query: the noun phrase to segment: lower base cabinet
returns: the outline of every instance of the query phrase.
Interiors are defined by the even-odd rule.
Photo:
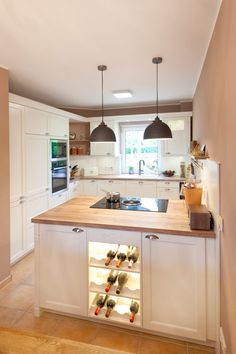
[[[71,314],[84,316],[110,322],[111,324],[135,326],[161,334],[197,340],[206,341],[210,323],[211,340],[214,340],[215,323],[209,318],[206,306],[208,293],[215,293],[212,284],[208,284],[206,260],[206,239],[198,237],[190,237],[176,235],[152,234],[120,230],[102,229],[52,225],[35,225],[36,253],[36,286],[37,292],[36,311],[41,308]],[[128,280],[121,293],[117,295],[117,280],[113,285],[108,295],[116,304],[109,318],[105,318],[106,306],[102,309],[97,317],[94,313],[98,298],[106,296],[105,288],[109,274],[113,270],[117,270],[115,257],[109,265],[105,267],[105,260],[110,249],[117,250],[119,244],[119,252],[127,250],[130,245],[134,246],[139,249],[139,258],[130,270],[126,259],[117,273],[124,272],[128,273]],[[132,301],[136,301],[140,307],[133,324],[129,322],[130,305]],[[216,315],[212,311],[210,317]]]
[[[76,228],[78,232],[74,232],[72,227],[60,227],[49,225],[42,225],[40,228],[40,238],[35,235],[36,257],[37,260],[39,254],[39,264],[36,260],[36,272],[39,282],[39,287],[38,298],[40,307],[70,314],[86,316],[87,312],[87,298],[86,294],[87,286],[87,273],[86,230],[81,228]]]
[[[143,263],[143,327],[150,330],[182,337],[196,339],[206,341],[206,275],[205,252],[205,239],[203,238],[168,235],[159,235],[142,234]]]

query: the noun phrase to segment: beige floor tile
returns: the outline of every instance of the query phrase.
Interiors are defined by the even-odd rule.
[[[43,334],[52,335],[54,335],[55,329],[57,325],[57,324],[56,320],[43,317],[44,316],[38,317],[40,318],[36,317],[31,313],[25,312],[21,318],[14,323],[12,327],[15,328],[23,330],[28,330],[32,332]]]
[[[102,346],[110,348],[117,350],[126,351],[133,353],[137,353],[138,348],[140,339],[140,335],[138,334],[129,334],[124,331],[121,331],[114,329],[113,330],[106,328],[107,329],[101,328],[99,326],[95,339],[90,343],[95,345]]]
[[[0,301],[0,306],[12,308],[20,310],[26,310],[31,306],[32,306],[34,299],[34,291],[33,286],[20,284],[16,287],[11,289],[7,295],[3,297]]]
[[[12,309],[10,308],[0,307],[0,327],[7,327],[11,328],[15,322],[21,318],[23,316],[24,312],[19,310]]]
[[[141,341],[139,349],[138,354],[187,354],[187,344],[181,345],[183,344],[177,344],[170,342],[159,341],[154,339],[142,338]]]

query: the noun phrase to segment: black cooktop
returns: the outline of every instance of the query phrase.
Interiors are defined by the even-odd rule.
[[[103,198],[91,206],[89,207],[92,208],[107,209],[128,210],[138,211],[159,212],[166,212],[167,210],[168,204],[168,200],[166,199],[150,198],[139,198],[121,197],[119,202],[113,203],[110,202],[105,199],[107,198]]]

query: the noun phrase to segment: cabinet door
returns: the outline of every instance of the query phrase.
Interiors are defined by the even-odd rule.
[[[172,139],[164,141],[163,142],[163,155],[166,156],[176,156],[180,155],[180,156],[188,154],[190,141],[190,127],[189,122],[190,121],[185,118],[176,118],[172,119],[164,119],[165,123],[167,123],[171,129],[172,133]]]
[[[174,200],[179,199],[179,189],[173,188],[158,188],[157,191],[157,197],[161,199],[165,199]]]
[[[75,198],[78,197],[83,194],[82,189],[82,182],[80,181],[72,181],[71,183],[70,181],[69,188],[69,199]]]
[[[53,208],[61,204],[66,202],[67,200],[68,202],[69,195],[68,191],[63,191],[65,192],[62,192],[50,197],[49,200],[49,208]]]
[[[48,116],[47,112],[32,108],[26,107],[25,108],[24,125],[24,129],[25,133],[29,134],[44,135],[49,135],[48,128]]]
[[[145,198],[152,197],[156,198],[156,182],[148,181],[127,181],[126,187],[127,191],[126,192],[127,196],[132,197],[147,197]]]
[[[23,150],[22,141],[22,123],[24,108],[21,106],[10,104],[9,109],[9,136],[10,158],[10,198],[11,202],[17,201],[23,194],[23,187],[22,182],[23,169],[22,148]]]
[[[37,252],[39,248],[39,260],[40,264],[39,268],[36,272],[36,284],[39,284],[39,306],[44,308],[71,314],[76,315],[87,315],[87,258],[86,233],[86,229],[79,229],[83,232],[73,232],[73,227],[68,227],[49,225],[40,225],[40,239],[36,244]]]
[[[45,193],[42,193],[42,194],[27,198],[27,199],[24,204],[25,210],[25,231],[26,229],[25,236],[25,251],[28,251],[34,248],[34,225],[31,221],[31,219],[35,216],[40,214],[48,210],[48,192]]]
[[[25,192],[27,196],[31,196],[37,194],[48,191],[49,187],[49,141],[47,137],[34,135],[25,135]]]
[[[104,196],[104,190],[111,192],[119,192],[121,196],[126,196],[126,183],[125,181],[113,180],[99,180],[98,182],[97,180],[98,195],[100,195]]]
[[[93,179],[89,180],[83,180],[83,195],[97,195],[97,181]]]
[[[69,136],[69,122],[68,118],[63,117],[55,114],[48,113],[48,120],[49,132],[50,136],[55,137],[59,137],[67,139]]]
[[[187,237],[157,234],[158,239],[149,239],[147,234],[143,234],[142,238],[143,262],[143,324],[144,328],[166,334],[201,340],[206,340],[206,318],[205,257],[205,239],[194,237]]]
[[[24,239],[23,218],[23,201],[16,201],[18,202],[11,203],[10,210],[10,253],[11,263],[15,262],[16,261],[21,257],[23,256],[25,251],[24,248]]]

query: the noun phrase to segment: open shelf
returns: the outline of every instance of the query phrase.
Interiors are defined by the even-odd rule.
[[[120,322],[120,323],[132,326],[141,326],[141,322],[140,307],[138,312],[135,317],[135,320],[132,324],[129,320],[130,313],[129,306],[130,308],[131,299],[123,298],[116,296],[108,296],[111,298],[115,300],[116,301],[116,305],[115,307],[108,318],[105,317],[106,309],[106,305],[101,309],[99,315],[97,316],[95,315],[96,303],[99,294],[91,292],[90,291],[89,298],[89,316],[95,318],[103,320],[110,322]]]

